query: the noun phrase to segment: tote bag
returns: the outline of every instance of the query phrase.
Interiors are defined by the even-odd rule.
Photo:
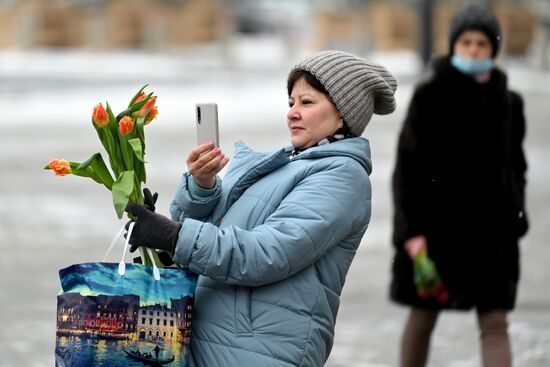
[[[184,367],[188,365],[188,346],[197,276],[184,268],[159,268],[155,265],[127,264],[123,260],[129,243],[126,239],[121,262],[117,263],[105,262],[105,258],[123,235],[125,229],[121,229],[111,244],[102,262],[75,264],[60,270],[61,291],[57,298],[57,319],[55,356],[56,367],[123,366],[157,366]],[[133,226],[132,222],[127,238],[129,239]]]

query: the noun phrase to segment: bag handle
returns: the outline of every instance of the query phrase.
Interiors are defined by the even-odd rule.
[[[108,256],[116,245],[120,239],[123,235],[125,230],[125,227],[124,227],[119,230],[119,231],[115,236],[112,241],[105,254],[102,260],[102,262],[106,262],[106,260]],[[133,223],[131,223],[132,229],[133,231]]]
[[[126,268],[126,264],[124,260],[129,245],[129,241],[135,224],[135,222],[131,222],[128,230],[122,255],[121,260],[118,265],[118,271],[119,275],[124,276]],[[105,254],[102,261],[105,262],[107,257],[119,241],[124,234],[125,228],[123,226],[115,236]],[[149,256],[152,260],[153,265],[153,274],[156,281],[160,280],[160,271],[158,267],[155,262],[152,249],[147,247],[146,250]]]

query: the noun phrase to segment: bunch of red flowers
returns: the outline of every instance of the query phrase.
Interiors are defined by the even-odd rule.
[[[415,256],[413,261],[414,281],[417,291],[418,297],[423,300],[425,300],[431,297],[435,298],[439,304],[444,305],[449,302],[449,295],[433,261],[427,254],[426,250],[422,250]]]

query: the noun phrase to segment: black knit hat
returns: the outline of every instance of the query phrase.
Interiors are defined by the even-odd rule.
[[[474,4],[467,7],[457,14],[456,14],[451,23],[449,33],[449,52],[451,56],[454,52],[454,44],[461,33],[467,30],[477,30],[482,32],[487,35],[492,45],[492,57],[494,58],[498,52],[501,40],[501,29],[498,21],[495,15],[487,8],[476,4]]]

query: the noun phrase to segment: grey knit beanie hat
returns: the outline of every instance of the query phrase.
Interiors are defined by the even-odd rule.
[[[450,55],[454,55],[454,44],[461,33],[467,30],[475,30],[480,31],[487,35],[492,45],[492,57],[494,58],[498,52],[501,40],[501,29],[497,18],[490,10],[483,6],[476,4],[468,6],[464,9],[455,15],[451,22],[449,32],[449,51]]]
[[[325,88],[341,114],[344,121],[348,126],[353,135],[360,136],[370,120],[373,113],[383,115],[392,113],[396,107],[394,94],[398,83],[391,73],[383,66],[366,60],[346,52],[329,50],[318,53],[308,58],[294,66],[290,73],[297,71],[306,71],[313,75]]]

